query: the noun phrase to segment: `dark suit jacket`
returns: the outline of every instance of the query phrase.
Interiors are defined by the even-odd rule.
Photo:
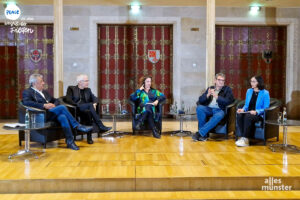
[[[81,100],[80,97],[80,90],[78,86],[69,86],[67,90],[66,100],[69,104],[76,105],[76,106],[80,105]],[[98,103],[98,99],[92,92],[90,88],[85,88],[84,90],[84,94],[85,102],[90,103]]]
[[[234,102],[234,97],[231,88],[227,86],[223,86],[218,95],[218,97],[217,102],[220,109],[225,110],[226,106]],[[207,96],[209,87],[206,89],[205,93],[204,93],[199,97],[198,104],[206,106],[210,104],[210,103],[213,99],[213,97],[211,95],[208,99]]]
[[[40,94],[30,87],[30,88],[27,89],[23,91],[22,96],[22,103],[26,106],[28,106],[40,109],[44,109],[44,104],[48,103],[52,103],[56,105],[59,105],[59,103],[58,99],[55,98],[50,95],[47,91],[43,90],[42,92],[44,95],[46,99],[43,98]]]

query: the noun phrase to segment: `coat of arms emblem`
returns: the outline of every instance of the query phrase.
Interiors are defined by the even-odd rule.
[[[262,52],[262,57],[264,61],[268,64],[270,64],[272,60],[272,51],[268,50],[266,50]]]
[[[160,57],[160,50],[148,50],[148,57],[149,61],[153,63],[157,63],[159,61]]]
[[[41,60],[42,56],[42,50],[40,49],[33,49],[31,50],[30,51],[30,57],[31,61],[35,62],[36,63],[37,63]]]

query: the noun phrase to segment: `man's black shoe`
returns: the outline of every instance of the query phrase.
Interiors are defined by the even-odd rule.
[[[99,126],[100,131],[108,131],[112,129],[112,127],[101,126],[100,128]]]
[[[199,141],[207,141],[207,137],[204,137],[200,136],[198,140]]]
[[[200,136],[199,132],[196,132],[192,137],[193,140],[195,141],[199,141]]]
[[[207,139],[207,137],[205,137],[201,136],[199,132],[196,132],[192,137],[193,140],[196,141],[206,141]]]
[[[77,130],[83,132],[87,133],[91,131],[92,131],[93,127],[91,126],[78,125],[76,128]]]
[[[153,131],[153,136],[156,138],[160,139],[161,137],[161,136],[155,127],[154,129],[153,127],[152,133]]]
[[[79,150],[79,147],[73,142],[68,144],[67,143],[67,148],[69,148],[73,150]]]
[[[94,143],[92,137],[91,133],[88,133],[87,136],[87,143],[89,144],[93,144]]]

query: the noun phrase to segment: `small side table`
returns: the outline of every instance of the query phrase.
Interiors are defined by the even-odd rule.
[[[110,136],[113,137],[123,137],[124,134],[128,134],[125,132],[119,131],[118,132],[116,127],[117,123],[117,118],[123,118],[129,116],[130,116],[129,113],[124,114],[118,113],[102,113],[103,116],[112,116],[113,121],[113,125],[112,129],[114,130],[105,133],[101,135],[103,136],[102,137]]]
[[[172,113],[167,113],[167,115],[169,115],[178,116],[180,121],[179,128],[179,130],[173,132],[171,136],[173,136],[173,135],[181,137],[188,136],[192,134],[192,132],[187,130],[183,130],[183,120],[185,116],[197,115],[195,114],[197,113],[186,113],[182,114]]]
[[[30,130],[35,130],[46,129],[50,127],[51,125],[51,123],[47,122],[49,123],[39,123],[31,124],[27,126],[22,127],[18,127],[12,128],[4,126],[3,129],[8,130],[21,130],[25,131],[25,146],[23,150],[20,150],[16,153],[9,155],[8,159],[12,159],[13,157],[25,155],[32,155],[37,159],[38,157],[34,152],[30,150]],[[43,152],[45,151],[40,151]]]
[[[300,126],[300,121],[298,120],[288,120],[285,122],[279,122],[276,120],[266,120],[265,123],[268,124],[274,125],[283,126],[283,144],[272,144],[271,143],[270,148],[273,152],[282,151],[289,151],[293,152],[300,153],[300,149],[297,146],[293,145],[289,145],[287,142],[287,130],[288,126]]]

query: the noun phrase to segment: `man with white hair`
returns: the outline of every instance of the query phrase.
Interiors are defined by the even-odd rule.
[[[59,105],[59,101],[50,95],[47,91],[43,90],[45,83],[41,74],[32,74],[29,79],[30,88],[23,91],[22,96],[23,97],[22,102],[25,106],[29,106],[32,107],[46,110],[46,121],[58,121],[62,127],[64,131],[66,139],[67,147],[74,150],[79,150],[79,147],[75,144],[73,135],[71,127],[79,131],[89,133],[92,129],[92,127],[83,126],[78,123],[64,105]]]
[[[98,102],[98,98],[94,95],[89,87],[89,81],[88,76],[84,74],[81,74],[77,76],[77,85],[75,86],[69,86],[67,90],[66,101],[71,104],[77,106],[79,111],[82,112],[78,114],[81,114],[87,110],[91,113],[93,120],[97,125],[98,126],[100,131],[107,131],[111,129],[111,127],[105,127],[100,119],[100,118],[95,109]],[[87,136],[87,140],[89,144],[92,144],[93,142],[91,135],[92,134],[88,134]]]

